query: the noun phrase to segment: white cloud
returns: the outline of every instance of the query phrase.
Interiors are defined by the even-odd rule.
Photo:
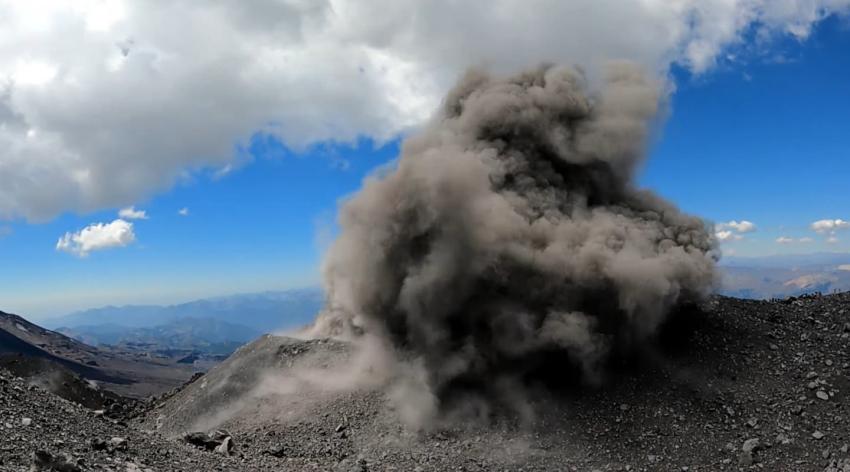
[[[836,236],[832,235],[827,238],[826,241],[829,244],[836,244],[840,241]]]
[[[168,188],[187,171],[226,169],[237,161],[233,148],[259,130],[274,135],[298,149],[319,141],[351,142],[364,135],[383,140],[423,123],[463,68],[483,64],[497,71],[509,71],[546,61],[581,65],[593,74],[606,59],[632,59],[663,78],[674,61],[698,73],[710,69],[729,47],[741,43],[743,33],[757,27],[759,39],[782,33],[805,39],[813,24],[832,12],[847,10],[850,0],[529,0],[464,0],[336,0],[151,2],[139,0],[78,1],[74,2],[0,0],[0,218],[48,219],[63,211],[85,211],[126,205]]]
[[[11,226],[5,225],[0,225],[0,239],[1,239],[12,234],[13,230]]]
[[[797,239],[792,238],[784,236],[779,236],[775,241],[779,244],[786,244],[799,243],[804,244],[813,242],[813,239],[809,237],[804,237]]]
[[[840,219],[823,219],[814,222],[810,225],[812,230],[820,234],[835,234],[835,231],[850,228],[850,222]]]
[[[141,219],[148,219],[147,213],[143,210],[136,210],[134,206],[129,206],[131,207],[124,208],[119,211],[119,217],[126,220]]]
[[[743,236],[736,234],[731,231],[727,230],[717,231],[715,235],[717,239],[723,242],[731,241],[735,241],[743,239]]]
[[[727,222],[722,222],[715,225],[715,236],[719,241],[724,242],[739,241],[744,239],[744,236],[740,233],[748,233],[756,231],[756,225],[750,221],[744,220],[739,221],[734,220]]]
[[[92,224],[75,233],[68,232],[59,239],[56,246],[57,250],[64,251],[84,258],[93,251],[126,246],[134,242],[136,238],[132,223],[121,219],[117,219],[110,223],[98,223]]]
[[[190,213],[188,208],[186,207],[184,207],[177,211],[178,215],[183,216],[188,216]]]
[[[757,228],[755,224],[750,221],[745,220],[737,221],[733,220],[731,221],[717,224],[716,228],[720,230],[731,229],[739,233],[747,233],[756,231]]]

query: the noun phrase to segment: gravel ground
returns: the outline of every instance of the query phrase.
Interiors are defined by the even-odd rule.
[[[352,355],[345,344],[332,341],[300,341],[268,335],[241,349],[232,358],[178,391],[153,402],[126,427],[3,374],[0,378],[0,426],[5,426],[0,444],[1,470],[27,470],[37,449],[84,459],[82,469],[134,470],[127,463],[154,470],[366,470],[429,471],[460,470],[688,471],[747,470],[784,471],[850,471],[850,399],[850,294],[764,302],[717,297],[670,328],[656,347],[631,357],[628,365],[616,365],[598,385],[545,391],[527,396],[528,413],[522,416],[489,413],[475,421],[458,421],[424,432],[411,431],[400,424],[384,387],[372,385],[336,390],[311,388],[300,373],[304,368],[330,379],[343,375],[335,366]],[[233,442],[229,455],[190,446],[181,439],[186,432],[225,430]],[[127,438],[127,450],[110,446],[100,451],[93,450],[91,439],[109,440],[113,437]],[[26,427],[21,422],[25,416],[33,421]]]
[[[147,433],[68,401],[12,375],[8,371],[0,369],[0,471],[54,470],[61,471],[90,470],[138,471],[153,470],[159,471],[184,470],[255,470],[236,458],[207,453],[185,443],[167,440],[156,434]]]

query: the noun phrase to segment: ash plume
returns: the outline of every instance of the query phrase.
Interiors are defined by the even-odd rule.
[[[339,219],[342,232],[329,250],[323,271],[328,302],[313,328],[321,333],[341,335],[366,332],[379,337],[422,367],[417,375],[438,408],[454,388],[511,385],[541,364],[594,377],[608,352],[650,338],[675,305],[704,296],[714,286],[716,247],[707,224],[634,184],[634,175],[645,154],[647,137],[659,108],[660,88],[633,65],[619,63],[609,66],[604,86],[593,92],[580,71],[547,65],[505,79],[470,71],[447,96],[440,112],[423,132],[406,140],[395,171],[366,181],[362,190],[342,206]]]

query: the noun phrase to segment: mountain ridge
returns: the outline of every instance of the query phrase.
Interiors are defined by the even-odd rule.
[[[68,314],[44,320],[43,325],[52,328],[71,328],[88,325],[115,324],[128,327],[149,328],[170,323],[183,318],[211,318],[243,325],[261,332],[270,332],[302,326],[312,321],[324,302],[324,296],[321,288],[310,287],[297,289],[237,294],[198,299],[183,303],[168,305],[139,305],[107,306],[73,312]]]
[[[0,311],[0,364],[20,368],[17,374],[24,377],[38,378],[43,377],[76,375],[83,381],[92,381],[107,388],[119,395],[138,398],[166,391],[184,382],[200,368],[209,367],[202,363],[195,365],[181,365],[178,359],[135,352],[113,347],[94,347],[52,330],[46,329],[27,320],[21,316]]]

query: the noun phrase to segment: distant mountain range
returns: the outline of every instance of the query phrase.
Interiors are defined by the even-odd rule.
[[[759,299],[782,298],[814,292],[830,293],[836,291],[850,291],[850,253],[817,253],[801,255],[781,255],[761,257],[725,257],[720,263],[722,278],[720,293],[728,296]]]
[[[222,356],[262,334],[284,331],[310,323],[322,307],[324,300],[323,292],[319,287],[281,291],[274,291],[208,298],[175,305],[145,305],[109,306],[81,311],[44,321],[44,325],[79,341],[95,346],[114,346],[133,351],[175,355],[180,352]],[[783,255],[750,258],[730,256],[721,260],[721,294],[734,297],[763,299],[788,297],[818,291],[825,293],[850,290],[850,253],[819,253],[802,255]]]
[[[81,311],[43,321],[44,325],[75,339],[94,346],[118,346],[125,349],[171,354],[177,351],[195,351],[206,354],[228,355],[239,346],[265,333],[271,333],[303,326],[311,322],[323,305],[323,293],[318,287],[283,291],[275,291],[208,298],[170,306],[147,305],[109,306]]]
[[[103,402],[105,398],[97,392],[99,384],[123,395],[143,397],[153,393],[161,393],[181,384],[199,370],[205,370],[218,361],[202,355],[196,355],[191,363],[179,362],[186,355],[169,356],[125,350],[108,346],[96,347],[85,344],[55,331],[48,330],[32,323],[19,316],[0,311],[0,366],[13,372],[62,396],[84,404]]]
[[[272,332],[302,325],[311,322],[323,304],[323,292],[318,288],[308,288],[290,290],[243,294],[202,299],[180,304],[164,306],[158,305],[143,305],[109,306],[81,311],[43,321],[44,325],[51,328],[99,325],[114,325],[126,327],[152,327],[169,324],[187,318],[220,320],[229,323],[240,324],[261,332]]]

